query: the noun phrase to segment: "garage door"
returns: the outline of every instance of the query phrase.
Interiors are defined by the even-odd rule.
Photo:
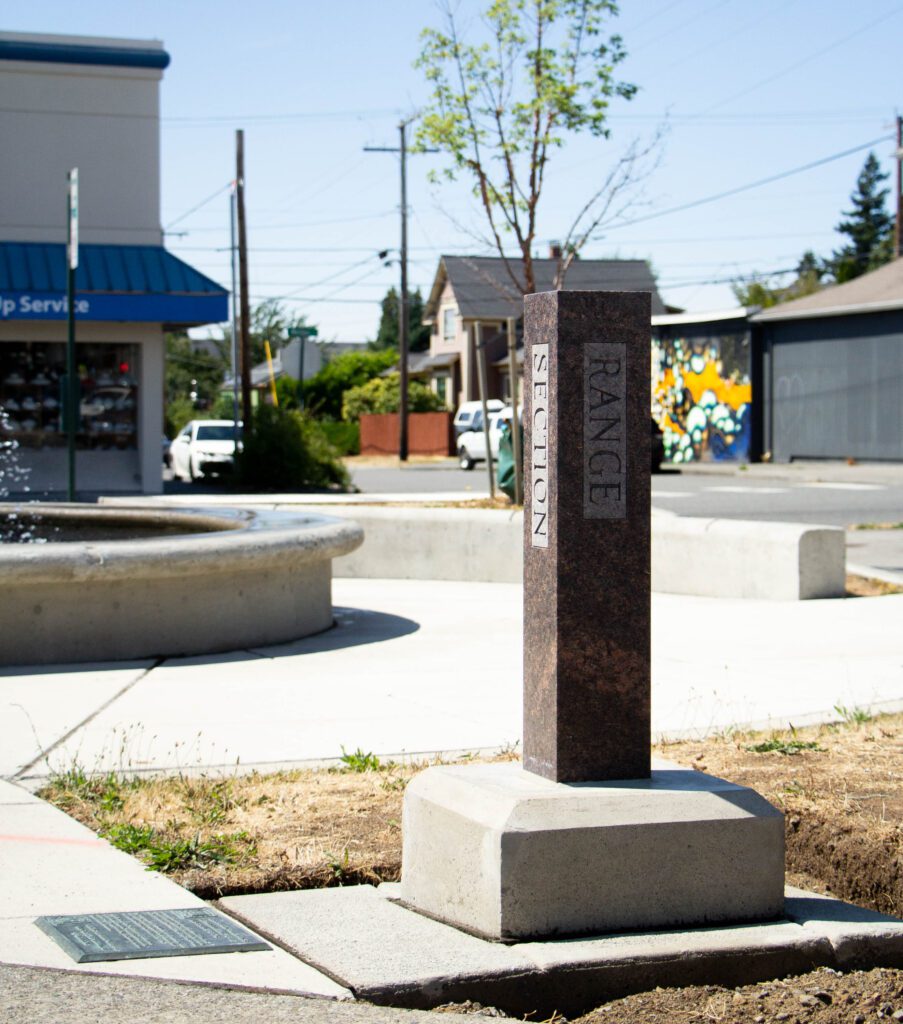
[[[780,323],[770,326],[770,416],[771,450],[775,461],[811,458],[855,458],[861,460],[903,460],[903,312]]]

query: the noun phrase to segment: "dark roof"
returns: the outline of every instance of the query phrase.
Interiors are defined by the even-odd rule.
[[[188,295],[227,294],[223,287],[159,246],[141,245],[85,244],[79,246],[79,263],[76,273],[76,290],[81,293],[183,294]],[[0,291],[65,292],[67,285],[66,246],[61,243],[0,242]]]
[[[795,300],[779,304],[762,311],[751,318],[754,322],[765,322],[889,311],[903,308],[903,257],[842,284],[832,286]]]
[[[441,256],[439,269],[425,312],[427,318],[435,317],[445,277],[449,280],[455,293],[459,314],[466,319],[502,319],[510,316],[521,317],[523,310],[523,298],[508,275],[502,260],[496,257]],[[569,290],[643,291],[651,293],[653,315],[662,314],[665,310],[648,263],[643,260],[602,260],[580,259],[571,264],[565,279],[565,287]],[[535,259],[533,263],[537,291],[552,291],[558,264],[556,259]]]
[[[8,37],[0,39],[0,60],[146,68],[165,69],[170,62],[170,55],[160,47],[136,45],[131,46],[77,43],[22,39]]]

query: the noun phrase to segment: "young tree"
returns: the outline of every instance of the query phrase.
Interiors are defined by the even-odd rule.
[[[835,280],[839,283],[853,279],[890,261],[893,257],[892,244],[894,219],[884,206],[889,190],[880,186],[890,175],[881,172],[879,161],[871,151],[857,179],[855,191],[850,196],[852,209],[843,213],[846,219],[837,224],[835,230],[849,238],[849,242],[833,254],[829,263]]]
[[[266,359],[264,342],[268,341],[273,354],[288,341],[287,333],[289,328],[306,326],[307,322],[305,315],[292,313],[277,299],[269,299],[251,307],[250,330],[251,364],[256,365],[261,363]],[[231,344],[232,332],[231,325],[221,328],[221,335],[216,342],[222,356],[227,363],[231,365]]]
[[[395,288],[391,287],[382,301],[380,323],[376,339],[370,343],[370,348],[375,351],[399,348],[399,295]],[[430,330],[422,321],[424,304],[421,291],[409,291],[408,309],[409,313],[409,351],[424,351],[429,348]]]
[[[632,99],[637,86],[618,80],[614,71],[626,56],[620,36],[606,34],[605,22],[619,12],[614,0],[490,0],[482,20],[488,37],[477,44],[464,40],[450,0],[444,0],[444,27],[422,32],[423,50],[415,65],[422,69],[433,91],[416,135],[418,147],[436,146],[452,159],[444,174],[449,181],[461,175],[471,179],[490,230],[486,244],[496,249],[516,290],[524,294],[535,290],[533,255],[540,207],[549,161],[568,135],[586,132],[597,138],[609,138],[608,113],[612,98]],[[613,218],[627,206],[625,195],[641,176],[644,159],[658,149],[659,134],[646,146],[634,143],[580,206],[562,241],[556,279],[559,288],[573,260],[605,219]],[[513,236],[519,254],[514,260],[505,255],[505,238]]]

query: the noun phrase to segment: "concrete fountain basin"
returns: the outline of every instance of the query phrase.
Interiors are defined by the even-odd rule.
[[[23,505],[2,504],[0,519],[39,536],[39,543],[0,543],[0,665],[46,664],[205,654],[289,641],[328,629],[333,623],[331,597],[332,559],[355,550],[363,541],[363,530],[354,522],[303,512],[89,506],[57,504]]]

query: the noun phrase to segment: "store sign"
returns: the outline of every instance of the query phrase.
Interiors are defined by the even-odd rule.
[[[74,309],[77,318],[94,321],[142,322],[161,323],[213,323],[226,321],[228,317],[227,294],[193,295],[147,294],[131,295],[82,292],[76,299]],[[0,292],[0,321],[35,320],[65,320],[69,314],[66,293],[14,292]]]
[[[15,295],[0,295],[0,319],[46,319],[63,318],[68,315],[68,303],[67,296],[63,294],[58,297],[36,296],[26,293]],[[77,316],[86,316],[90,310],[89,299],[77,299],[75,303],[75,312]]]

